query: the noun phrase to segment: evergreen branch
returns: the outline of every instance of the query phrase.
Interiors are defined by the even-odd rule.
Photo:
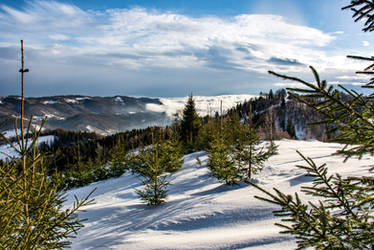
[[[349,202],[346,200],[344,195],[339,195],[335,190],[330,183],[332,178],[332,176],[327,177],[327,171],[326,164],[324,164],[319,167],[317,167],[312,159],[308,157],[306,157],[298,151],[296,152],[308,163],[309,167],[310,168],[306,167],[298,166],[297,167],[305,169],[309,172],[310,171],[312,172],[315,177],[319,180],[323,182],[323,183],[328,189],[331,193],[334,198],[338,199],[339,202],[349,214],[351,214],[357,221],[357,216],[352,210],[349,206]]]

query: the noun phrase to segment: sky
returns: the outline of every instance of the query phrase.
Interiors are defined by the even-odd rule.
[[[374,43],[373,34],[361,32],[361,23],[354,23],[349,10],[342,11],[341,7],[350,4],[348,0],[201,0],[62,0],[0,0],[0,96],[20,94],[20,40],[24,39],[25,57],[25,66],[31,70],[25,77],[26,86],[25,91],[26,96],[41,96],[74,94],[100,96],[128,95],[133,96],[168,97],[187,96],[191,91],[195,95],[252,94],[287,87],[300,86],[293,82],[285,81],[268,74],[269,70],[302,78],[309,81],[313,80],[309,65],[315,66],[322,78],[333,84],[342,84],[355,90],[368,80],[355,75],[355,71],[363,69],[366,65],[345,57],[349,54],[366,56],[372,54]]]

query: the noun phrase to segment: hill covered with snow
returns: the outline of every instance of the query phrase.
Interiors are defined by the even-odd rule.
[[[79,249],[294,249],[296,245],[295,240],[290,236],[278,234],[280,229],[273,222],[279,222],[278,218],[273,217],[272,211],[278,207],[255,199],[254,195],[262,195],[258,190],[245,184],[231,186],[227,186],[220,183],[211,175],[206,165],[208,160],[205,151],[186,155],[182,169],[170,178],[170,182],[167,203],[157,207],[149,207],[142,203],[134,190],[142,187],[140,179],[128,173],[119,178],[95,183],[85,187],[68,191],[68,205],[72,203],[74,194],[80,197],[88,194],[93,188],[98,187],[93,197],[97,203],[86,207],[86,212],[81,214],[81,218],[87,218],[85,226],[79,233],[77,238],[73,240],[72,249]],[[313,159],[318,164],[327,163],[330,173],[338,173],[343,176],[358,176],[367,174],[373,161],[372,157],[364,156],[362,160],[351,159],[343,165],[343,157],[330,155],[343,146],[338,144],[315,141],[304,141],[282,140],[275,143],[279,146],[279,153],[270,158],[262,172],[254,177],[254,181],[269,191],[274,187],[288,193],[299,191],[301,186],[310,184],[312,180],[304,171],[295,167],[296,164],[304,164],[296,150]],[[197,161],[198,157],[202,161],[200,166]],[[301,194],[302,199],[307,198]]]
[[[137,97],[120,96],[108,97],[70,95],[68,96],[58,96],[31,98],[25,98],[25,117],[29,118],[32,114],[36,123],[40,123],[43,118],[47,117],[46,128],[54,129],[61,128],[78,131],[85,131],[94,132],[105,135],[127,130],[143,128],[150,126],[164,126],[172,123],[174,114],[179,113],[183,110],[187,97],[169,98],[159,98]],[[203,116],[208,115],[214,115],[220,108],[221,100],[224,111],[250,99],[254,95],[223,95],[221,96],[198,96],[194,97],[198,113]],[[7,97],[0,97],[0,121],[9,119],[7,126],[3,126],[0,130],[7,130],[12,129],[14,124],[13,119],[19,116],[20,96],[9,96]]]

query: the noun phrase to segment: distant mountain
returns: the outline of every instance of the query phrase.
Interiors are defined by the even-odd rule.
[[[58,96],[31,98],[25,98],[25,117],[29,119],[33,114],[35,123],[39,124],[44,117],[47,117],[47,122],[45,127],[51,129],[62,128],[71,130],[92,131],[102,134],[111,134],[136,128],[144,128],[151,125],[164,126],[172,123],[174,114],[180,113],[184,106],[187,97],[179,98],[151,98],[143,97],[139,98],[123,96],[105,97],[96,97],[76,95],[68,95],[64,96]],[[221,100],[224,111],[253,97],[252,95],[224,95],[222,96],[196,96],[195,99],[198,111],[202,115],[214,115],[220,108]],[[12,129],[15,117],[19,117],[20,109],[20,96],[8,96],[6,97],[0,97],[0,119],[4,120],[8,119],[4,126],[0,128],[2,131]]]

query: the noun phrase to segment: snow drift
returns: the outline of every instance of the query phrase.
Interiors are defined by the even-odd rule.
[[[296,247],[295,240],[289,236],[279,234],[280,229],[273,224],[280,219],[273,217],[272,212],[277,206],[257,200],[253,196],[262,194],[253,187],[244,184],[231,186],[223,185],[211,176],[206,164],[208,159],[204,151],[185,155],[185,161],[182,169],[171,177],[167,203],[157,207],[149,207],[143,204],[135,192],[135,188],[141,188],[140,178],[125,173],[122,177],[92,184],[89,186],[69,191],[67,205],[72,203],[74,193],[80,197],[87,195],[94,187],[98,188],[94,195],[97,204],[86,207],[87,212],[79,214],[82,218],[86,218],[85,227],[79,233],[77,238],[73,240],[72,249],[79,249],[292,249]],[[365,155],[362,160],[351,159],[346,164],[342,164],[344,157],[330,155],[343,146],[338,144],[315,141],[304,141],[282,140],[275,143],[279,146],[279,153],[270,158],[262,172],[254,177],[254,181],[269,190],[274,187],[288,193],[292,193],[299,190],[302,185],[308,185],[312,181],[311,177],[306,176],[304,171],[295,167],[296,164],[304,164],[296,150],[313,159],[318,164],[327,163],[330,174],[339,172],[342,176],[353,175],[359,176],[368,174],[373,158]],[[197,157],[202,161],[201,166],[197,162]]]

